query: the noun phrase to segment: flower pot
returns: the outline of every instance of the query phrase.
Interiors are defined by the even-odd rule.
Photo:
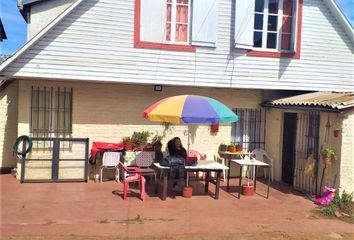
[[[125,141],[123,142],[124,148],[127,152],[127,149],[129,151],[133,150],[133,143],[135,142],[131,141]]]
[[[246,196],[252,196],[254,193],[254,186],[252,185],[247,186],[249,185],[243,185],[242,188],[242,194]]]
[[[236,152],[242,152],[243,148],[242,145],[237,145],[236,148]]]
[[[193,188],[191,187],[184,187],[182,192],[182,196],[186,198],[191,198],[192,196]]]
[[[228,147],[227,145],[227,150],[230,152],[236,152],[236,150],[235,146],[231,145],[229,145]]]
[[[219,148],[220,153],[221,152],[225,152],[227,149],[227,145],[220,145]]]
[[[334,130],[334,136],[335,138],[339,138],[340,136],[340,130]]]
[[[331,157],[324,155],[322,155],[322,159],[324,164],[327,166],[331,164]]]

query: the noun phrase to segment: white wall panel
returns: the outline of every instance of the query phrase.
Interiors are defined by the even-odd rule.
[[[198,47],[196,52],[186,52],[133,48],[134,28],[134,0],[87,0],[80,5],[19,58],[5,69],[5,74],[24,77],[60,78],[60,79],[153,84],[157,82],[172,85],[223,87],[260,89],[332,91],[354,91],[353,74],[353,48],[352,44],[339,24],[321,0],[304,0],[301,51],[301,59],[252,57],[245,55],[246,51],[233,48],[233,34],[234,30],[231,24],[234,18],[233,7],[234,1],[226,0],[219,0],[218,35],[218,41],[215,49]]]

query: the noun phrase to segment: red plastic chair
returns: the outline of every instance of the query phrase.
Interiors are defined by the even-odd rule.
[[[197,158],[199,162],[199,160],[206,160],[206,157],[208,157],[204,154],[202,154],[196,150],[195,150],[189,149],[191,150],[188,150],[187,158]],[[196,173],[197,177],[199,177],[199,172]],[[205,178],[205,173],[203,173],[202,177]]]
[[[124,177],[123,199],[126,200],[127,196],[128,189],[129,187],[129,183],[135,182],[139,182],[140,191],[141,199],[144,201],[146,198],[145,188],[145,184],[146,180],[145,180],[144,176],[142,176],[139,168],[137,167],[128,167],[124,165],[125,164],[121,162],[119,163],[125,173],[127,173],[125,179]],[[129,174],[131,175],[130,177]],[[135,174],[133,175],[130,174]]]

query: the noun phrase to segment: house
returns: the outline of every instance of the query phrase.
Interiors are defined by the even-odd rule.
[[[219,100],[236,111],[241,119],[237,124],[220,126],[217,134],[210,134],[210,126],[192,126],[192,148],[202,151],[216,152],[219,144],[234,141],[242,142],[245,151],[258,147],[265,148],[274,159],[275,179],[294,184],[295,168],[285,169],[288,163],[294,166],[300,162],[297,149],[305,148],[313,151],[302,151],[301,164],[312,152],[319,163],[319,145],[325,141],[323,133],[329,116],[331,125],[338,114],[342,132],[340,140],[334,140],[339,159],[326,176],[336,176],[335,187],[352,191],[354,160],[351,150],[353,137],[352,125],[346,125],[354,118],[351,107],[343,116],[339,113],[328,113],[328,109],[312,108],[302,112],[302,119],[318,119],[317,126],[321,134],[312,136],[312,141],[290,141],[292,149],[283,147],[288,134],[287,123],[293,128],[292,136],[302,136],[310,120],[298,121],[292,110],[277,110],[272,100],[306,93],[321,92],[354,92],[353,79],[353,30],[334,2],[330,0],[281,0],[276,3],[268,0],[109,0],[33,0],[24,2],[22,10],[29,25],[29,40],[26,45],[0,66],[0,77],[6,82],[11,82],[1,93],[1,151],[0,165],[3,170],[15,167],[21,172],[20,160],[12,156],[12,145],[17,136],[88,138],[92,141],[118,142],[140,129],[162,132],[164,125],[146,121],[140,116],[143,110],[160,99],[171,95],[188,94],[205,95]],[[186,126],[176,125],[168,132],[167,139],[177,134],[185,144],[187,140]],[[51,167],[50,163],[41,165],[39,175],[47,168],[47,178],[51,171],[62,171],[58,166]],[[310,188],[300,187],[302,191],[312,192],[319,185],[320,175],[317,170],[314,183]],[[299,185],[305,185],[312,181],[304,178]],[[329,184],[331,177],[327,177],[324,184]],[[45,142],[40,147],[45,150]]]

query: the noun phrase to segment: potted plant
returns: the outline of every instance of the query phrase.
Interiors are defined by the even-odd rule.
[[[334,132],[334,136],[335,138],[339,138],[340,136],[341,130],[339,129],[335,129]]]
[[[220,152],[224,152],[227,151],[227,145],[223,143],[222,142],[219,146],[219,150]]]
[[[134,132],[131,138],[131,139],[140,150],[143,150],[146,146],[148,139],[150,135],[150,132],[148,131],[141,131],[139,132]]]
[[[243,151],[243,147],[241,143],[237,143],[235,144],[236,152],[242,152]]]
[[[232,143],[227,146],[227,150],[230,152],[236,152],[236,147],[234,143]]]
[[[326,165],[330,164],[333,160],[336,160],[336,154],[334,150],[335,149],[333,149],[329,147],[323,147],[321,151],[321,155],[322,159]]]
[[[130,136],[125,136],[121,139],[123,140],[124,149],[130,151],[128,150],[132,150],[133,149],[133,145],[134,143],[131,138]]]

